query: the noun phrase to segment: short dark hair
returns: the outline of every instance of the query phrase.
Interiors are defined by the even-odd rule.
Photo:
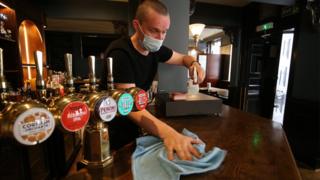
[[[165,16],[168,16],[169,14],[167,7],[161,1],[157,0],[143,0],[139,5],[136,12],[135,18],[139,20],[141,23],[144,20],[147,14],[148,9],[150,8],[157,12],[158,13]]]

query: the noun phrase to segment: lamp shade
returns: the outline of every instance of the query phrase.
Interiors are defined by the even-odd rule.
[[[190,24],[189,26],[189,30],[190,30],[193,36],[200,36],[201,32],[204,30],[205,26],[205,24],[197,23],[193,23],[195,24]]]

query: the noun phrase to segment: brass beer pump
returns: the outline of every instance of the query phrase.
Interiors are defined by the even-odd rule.
[[[88,105],[80,98],[78,93],[75,92],[74,83],[73,73],[72,68],[72,54],[67,53],[64,54],[65,72],[65,76],[63,84],[64,93],[60,93],[61,85],[57,86],[58,85],[52,86],[54,93],[49,97],[48,102],[50,109],[54,115],[56,121],[58,125],[56,130],[53,135],[48,144],[49,148],[48,152],[50,153],[51,166],[53,170],[53,175],[59,178],[65,176],[81,147],[82,142],[82,138],[81,134],[88,122],[90,117],[90,111]]]
[[[88,60],[89,66],[89,78],[90,86],[89,88],[90,92],[84,97],[84,101],[89,105],[91,115],[89,122],[84,131],[84,143],[83,158],[79,164],[89,167],[87,168],[102,168],[107,166],[113,162],[113,158],[110,152],[109,132],[106,122],[113,120],[117,113],[117,104],[115,100],[110,96],[108,92],[98,92],[96,76],[95,75],[95,56],[89,56]]]
[[[37,75],[36,83],[37,91],[38,96],[41,101],[48,103],[49,109],[53,114],[55,119],[58,126],[68,132],[77,132],[83,128],[88,122],[90,116],[90,112],[88,107],[85,102],[84,102],[73,93],[74,88],[73,88],[72,65],[72,54],[65,54],[65,62],[67,73],[67,78],[66,82],[67,86],[67,94],[63,96],[55,96],[48,99],[45,98],[46,92],[45,83],[42,75]],[[38,74],[42,74],[42,68],[43,64],[42,57],[42,52],[36,50],[35,54],[36,60],[36,66]]]
[[[55,127],[55,121],[53,116],[46,105],[35,100],[30,99],[26,99],[19,102],[7,102],[7,103],[1,113],[0,118],[0,138],[13,138],[21,144],[30,146],[39,144],[43,142],[49,138],[53,132]],[[3,65],[2,52],[0,49],[0,63],[1,85],[1,89],[5,89],[6,87],[4,80],[3,71]]]

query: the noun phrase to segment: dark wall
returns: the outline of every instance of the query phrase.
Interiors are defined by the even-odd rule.
[[[252,2],[267,3],[275,4],[280,5],[287,5],[289,6],[294,4],[295,2],[295,0],[251,0]]]
[[[128,3],[128,34],[131,35],[134,33],[134,29],[132,25],[132,20],[134,19],[136,10],[138,6],[139,2],[138,0],[129,0]]]
[[[293,152],[297,160],[306,164],[314,168],[320,168],[320,108],[319,104],[320,100],[319,86],[320,82],[320,75],[319,71],[320,65],[319,61],[320,57],[320,53],[319,49],[320,45],[320,32],[314,28],[311,22],[310,12],[305,9],[305,4],[300,5],[301,11],[299,15],[297,32],[294,41],[293,57],[292,61],[286,107],[284,121],[284,128]]]
[[[127,3],[96,0],[70,0],[66,1],[60,0],[50,1],[39,2],[44,9],[48,18],[69,19],[83,19],[106,20],[127,21],[128,13],[127,9],[128,7]]]
[[[203,3],[196,3],[196,7],[194,13],[190,17],[190,23],[203,23],[207,25],[216,26],[228,27],[231,26],[236,26],[240,27],[241,26],[242,16],[242,8],[238,7],[232,7],[228,6],[218,5]]]
[[[98,0],[86,1],[88,0],[71,0],[65,1],[61,0],[53,1],[47,1],[35,0],[45,12],[47,19],[75,20],[78,21],[87,20],[113,22],[113,27],[105,27],[108,28],[114,28],[115,30],[113,34],[101,34],[93,32],[83,32],[76,29],[72,32],[68,29],[55,29],[55,31],[47,30],[46,35],[46,43],[48,58],[48,62],[50,69],[58,71],[64,71],[64,66],[63,57],[64,53],[73,53],[73,62],[74,76],[78,76],[86,78],[88,74],[88,68],[87,57],[90,55],[95,55],[97,59],[97,76],[99,76],[102,67],[101,64],[100,54],[106,49],[110,42],[120,37],[123,31],[117,31],[117,28],[127,28],[128,16],[128,3],[122,2],[114,2]],[[115,25],[121,21],[121,27]]]
[[[292,90],[292,96],[293,98],[309,100],[310,101],[318,101],[319,103],[320,98],[319,94],[320,76],[319,72],[320,62],[319,64],[320,57],[320,53],[319,49],[320,45],[320,32],[316,31],[312,26],[311,21],[311,17],[309,16],[309,12],[304,11],[302,15],[301,24],[299,34],[297,41],[297,48],[295,52],[295,57],[294,76],[292,84],[293,85]]]
[[[50,69],[56,71],[65,71],[64,56],[65,53],[72,53],[73,57],[73,76],[75,77],[79,76],[83,78],[87,78],[89,70],[88,69],[88,56],[93,55],[96,57],[96,74],[97,78],[100,78],[101,73],[103,65],[101,55],[112,41],[119,38],[120,35],[92,34],[86,33],[66,32],[62,32],[46,31],[46,35],[47,61]]]

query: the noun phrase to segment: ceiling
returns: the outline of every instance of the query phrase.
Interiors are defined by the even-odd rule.
[[[243,7],[247,5],[251,2],[256,2],[273,4],[284,5],[293,5],[295,2],[295,0],[195,0],[196,2],[205,3],[215,4],[228,6],[239,7]],[[222,29],[210,28],[211,27],[207,28],[207,26],[203,31],[200,36],[200,39],[204,39],[219,33],[223,32],[223,30]],[[189,39],[192,39],[192,36],[190,32],[189,33]]]
[[[213,4],[217,4],[229,6],[242,7],[250,3],[251,2],[257,2],[270,4],[285,5],[293,5],[295,2],[295,0],[196,0],[196,2],[208,3]]]
[[[295,0],[195,0],[196,2],[205,3],[216,4],[228,6],[241,7],[245,6],[251,2],[256,2],[272,4],[285,5],[293,5],[295,2]],[[128,0],[105,0],[108,1],[124,2],[128,2]]]
[[[242,7],[248,4],[249,3],[251,2],[248,0],[196,0],[196,2],[206,3],[215,4],[224,5],[229,6]]]
[[[196,0],[196,2],[207,3],[213,4],[217,4],[229,6],[233,6],[242,7],[246,5],[251,1],[249,0]],[[128,0],[107,0],[107,1],[124,2],[128,2]]]

